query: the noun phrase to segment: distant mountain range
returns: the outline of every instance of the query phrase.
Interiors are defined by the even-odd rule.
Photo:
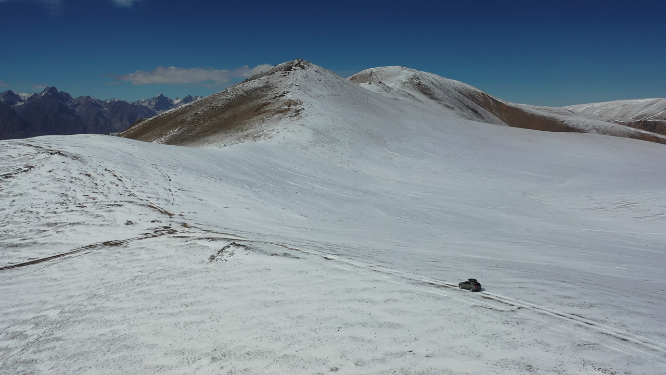
[[[161,94],[153,98],[134,102],[128,102],[115,99],[109,100],[101,100],[88,96],[73,98],[70,94],[58,90],[54,87],[46,87],[43,92],[34,94],[24,94],[7,91],[0,93],[0,139],[9,139],[22,138],[45,135],[90,134],[102,134],[120,132],[126,129],[137,121],[149,118],[166,111],[196,101],[202,97],[189,95],[183,98],[170,99]]]

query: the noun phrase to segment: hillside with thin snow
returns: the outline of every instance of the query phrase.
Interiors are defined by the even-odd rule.
[[[348,374],[432,373],[455,374],[661,374],[666,370],[666,241],[662,233],[666,225],[666,147],[659,143],[580,132],[547,132],[508,126],[496,113],[475,100],[474,88],[401,68],[381,68],[381,79],[355,83],[322,68],[298,61],[271,69],[225,91],[162,114],[131,128],[125,136],[149,141],[101,135],[52,136],[0,141],[0,297],[0,374],[102,373],[293,374],[331,373]],[[458,282],[477,277],[484,289],[476,294],[458,289]]]
[[[660,98],[652,99],[622,100],[607,102],[568,106],[564,108],[577,112],[592,115],[608,120],[659,120],[666,121],[666,99]]]
[[[666,99],[662,98],[655,98],[651,99],[621,100],[616,101],[597,103],[577,105],[565,107],[567,109],[581,114],[592,115],[604,120],[635,128],[649,131],[663,135],[666,135]]]
[[[660,132],[656,135],[653,128],[645,129],[635,126],[628,127],[623,124],[587,111],[577,111],[569,107],[562,108],[516,104],[502,100],[464,83],[444,78],[431,73],[423,72],[407,68],[394,66],[369,69],[358,73],[348,79],[372,91],[399,101],[408,102],[425,110],[435,108],[447,110],[447,114],[484,123],[499,124],[528,129],[559,132],[584,132],[639,139],[666,144],[666,133]],[[643,108],[642,113],[657,113],[662,109],[655,106]]]

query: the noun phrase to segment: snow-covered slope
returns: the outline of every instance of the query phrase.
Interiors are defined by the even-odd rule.
[[[407,102],[417,106],[420,110],[441,112],[446,115],[487,123],[506,125],[493,114],[469,98],[474,96],[483,94],[480,90],[460,82],[448,79],[432,74],[398,66],[385,67],[368,69],[351,76],[349,80],[369,90],[398,101]]]
[[[639,139],[662,143],[666,143],[665,133],[660,132],[656,135],[653,128],[629,127],[609,119],[586,115],[585,111],[576,111],[569,108],[561,108],[515,104],[497,98],[469,85],[433,74],[402,67],[394,66],[368,69],[351,76],[349,80],[379,94],[404,102],[410,102],[424,110],[445,109],[447,114],[482,122],[496,124],[504,124],[515,127],[538,130],[594,133]]]
[[[603,119],[612,121],[616,120],[620,121],[635,120],[659,120],[666,121],[666,99],[662,98],[655,98],[651,99],[621,100],[615,101],[568,106],[564,108],[577,112],[596,116]]]
[[[539,132],[454,119],[445,126],[420,126],[392,138],[365,130],[386,126],[368,116],[364,131],[350,134],[324,117],[311,121],[331,133],[320,134],[310,130],[283,132],[269,139],[217,148],[190,148],[147,143],[107,136],[46,137],[2,142],[2,203],[0,245],[3,267],[25,263],[24,267],[0,269],[0,372],[74,372],[135,373],[194,372],[309,373],[316,372],[369,373],[411,372],[488,374],[605,372],[659,374],[666,364],[664,274],[666,209],[664,147],[653,143],[583,134]],[[486,291],[475,295],[454,289],[457,281],[478,277]]]
[[[215,120],[196,111],[205,100],[211,107],[244,102],[232,90],[170,112],[191,120],[192,128],[136,128],[156,140],[202,146],[209,142],[227,147],[180,147],[101,135],[53,136],[0,142],[0,246],[0,373],[263,373],[311,373],[622,374],[661,374],[666,368],[666,241],[662,233],[666,223],[666,147],[660,144],[592,134],[543,132],[485,123],[463,117],[476,114],[423,103],[428,97],[412,100],[372,91],[318,68],[295,62],[290,68],[266,73],[244,83],[246,98],[265,100],[265,106],[238,107],[237,118],[264,120],[250,129],[232,127],[227,134],[215,128]],[[473,294],[457,289],[458,282],[471,277],[480,279],[485,291]],[[210,126],[210,134],[199,137],[194,131],[195,119]],[[274,92],[276,75],[290,92]],[[162,114],[164,126],[171,126],[169,114]]]
[[[567,109],[579,113],[595,116],[606,121],[612,122],[635,128],[645,130],[663,135],[666,135],[666,99],[662,98],[655,98],[651,99],[622,100],[607,102],[578,105],[564,107]]]

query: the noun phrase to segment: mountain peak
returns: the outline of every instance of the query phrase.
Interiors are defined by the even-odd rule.
[[[311,68],[315,66],[314,64],[308,61],[299,58],[277,65],[268,70],[281,71],[285,71],[287,72],[297,70],[303,70]]]
[[[0,102],[2,102],[8,105],[12,106],[23,101],[21,97],[18,94],[11,90],[7,90],[7,91],[0,93]]]
[[[293,60],[283,63],[277,65],[260,73],[256,74],[245,81],[252,81],[260,78],[269,76],[278,73],[282,73],[283,75],[287,75],[295,71],[304,70],[308,70],[317,67],[316,65],[308,61],[298,58]]]
[[[41,94],[43,95],[47,93],[49,93],[53,95],[58,95],[59,93],[59,92],[56,87],[48,86],[44,88]]]
[[[41,92],[40,96],[44,96],[48,94],[52,95],[54,98],[66,104],[70,103],[73,99],[70,94],[66,92],[62,92],[58,91],[56,87],[48,86]]]
[[[358,84],[365,83],[376,83],[383,82],[381,83],[405,81],[416,76],[423,76],[421,75],[431,74],[402,66],[383,66],[385,67],[370,68],[357,73],[348,78],[350,81]]]

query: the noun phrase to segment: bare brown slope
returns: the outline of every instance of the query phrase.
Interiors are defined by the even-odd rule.
[[[467,96],[468,98],[495,115],[508,125],[512,127],[555,132],[585,132],[585,131],[568,124],[560,117],[552,116],[547,113],[536,111],[530,111],[513,104],[501,101],[485,93]],[[666,144],[666,139],[658,135],[666,135],[666,133],[660,132],[657,124],[650,124],[646,122],[613,122],[634,129],[642,130],[644,132],[628,131],[623,136],[634,139],[664,144]],[[596,130],[601,134],[617,136],[617,134],[600,130]],[[575,118],[572,118],[569,123],[576,122]]]
[[[555,132],[575,132],[584,133],[588,131],[576,126],[577,122],[581,121],[577,114],[565,109],[560,108],[540,107],[515,104],[501,100],[468,85],[465,89],[458,90],[458,93],[495,116],[508,126],[527,129]],[[666,144],[666,138],[662,137],[663,124],[646,121],[613,121],[613,123],[625,126],[629,128],[642,130],[642,133],[628,129],[620,135],[610,128],[606,129],[602,127],[594,129],[597,133],[614,136],[620,136],[652,142]]]
[[[297,116],[300,112],[299,101],[286,98],[286,92],[280,92],[270,79],[261,79],[271,74],[280,73],[287,76],[291,70],[304,68],[299,59],[288,63],[282,64],[219,93],[214,94],[190,104],[164,113],[151,119],[139,122],[119,135],[123,137],[150,142],[178,145],[204,144],[216,139],[249,138],[260,135],[261,125],[267,121],[289,116]]]
[[[576,132],[583,133],[588,132],[575,124],[582,120],[573,112],[560,108],[540,107],[514,104],[500,100],[480,90],[473,88],[469,89],[457,91],[462,95],[498,118],[508,126],[527,129],[555,132]],[[599,127],[594,130],[600,134],[625,137],[658,143],[666,144],[666,138],[660,135],[665,134],[661,132],[663,124],[644,121],[625,122],[613,121],[613,123],[627,127],[626,131],[619,133],[610,128]],[[630,129],[638,129],[643,131],[634,131]]]
[[[460,93],[500,119],[506,124],[512,127],[554,132],[584,132],[567,124],[561,120],[547,115],[527,111],[512,104],[497,99],[483,92],[480,91],[476,92],[462,92]]]
[[[612,122],[614,122],[626,126],[634,128],[659,134],[666,136],[666,121],[660,120],[646,120],[624,121],[616,120]]]

